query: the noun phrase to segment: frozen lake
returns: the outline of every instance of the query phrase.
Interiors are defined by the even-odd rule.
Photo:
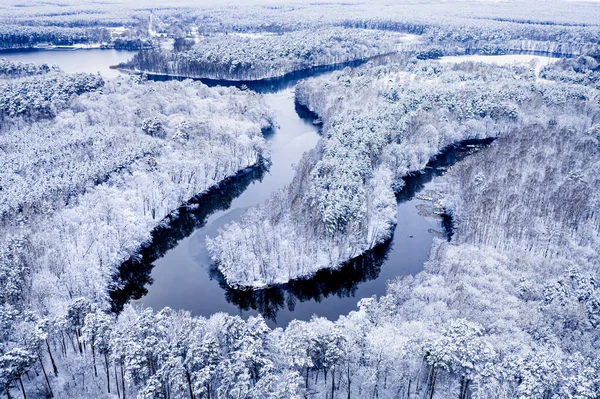
[[[45,63],[49,65],[57,65],[64,71],[68,73],[84,72],[89,73],[99,73],[106,79],[110,79],[122,74],[118,70],[108,68],[112,65],[115,65],[128,60],[137,52],[135,51],[108,49],[88,49],[66,50],[56,50],[31,50],[6,52],[0,53],[0,58],[5,58],[14,62]]]

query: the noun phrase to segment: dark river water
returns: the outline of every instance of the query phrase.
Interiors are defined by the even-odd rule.
[[[398,276],[415,274],[422,270],[435,236],[443,236],[442,218],[423,215],[422,208],[429,206],[430,202],[416,198],[417,193],[435,189],[445,168],[474,149],[469,143],[449,149],[428,165],[424,172],[408,178],[406,188],[398,194],[397,223],[392,240],[337,270],[325,270],[310,279],[294,281],[284,285],[256,291],[235,290],[228,287],[208,255],[205,242],[206,236],[214,236],[227,223],[238,218],[246,209],[267,199],[273,191],[291,182],[296,164],[304,152],[314,148],[319,138],[319,128],[308,113],[295,105],[293,89],[299,78],[306,75],[248,85],[252,89],[263,92],[266,101],[275,111],[277,127],[266,135],[272,164],[246,170],[207,193],[191,200],[166,227],[158,228],[153,234],[152,242],[120,267],[115,286],[111,293],[114,311],[118,311],[128,302],[158,310],[166,306],[176,309],[185,309],[196,315],[209,316],[217,311],[246,316],[261,313],[271,326],[284,326],[293,319],[309,320],[313,315],[334,319],[355,309],[359,298],[385,294],[386,282]],[[99,72],[107,79],[120,73],[107,67],[126,60],[133,52],[110,50],[77,50],[73,51],[37,51],[1,54],[0,57],[21,61],[56,64],[68,72]],[[209,85],[217,85],[219,81],[210,81]],[[322,69],[318,73],[328,73]]]

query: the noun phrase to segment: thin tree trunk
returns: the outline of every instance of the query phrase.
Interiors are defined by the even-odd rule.
[[[51,362],[55,376],[58,376],[58,370],[53,357],[50,346],[47,338],[46,340],[47,348]]]
[[[126,394],[124,378],[123,366],[122,361],[120,365],[121,375],[121,381],[122,385],[123,399],[126,399]]]
[[[332,367],[331,372],[332,370],[332,375],[331,382],[332,380],[331,391],[331,399],[334,399],[335,381],[335,367]]]
[[[412,379],[409,378],[409,380],[407,392],[407,398],[410,398],[410,394],[411,388]]]
[[[107,353],[104,353],[105,363],[106,370],[107,384],[107,389],[109,394],[111,393],[110,388],[110,376],[108,358]]]
[[[379,358],[379,360],[377,362],[376,374],[375,379],[375,384],[373,392],[373,398],[376,399],[380,396],[377,395],[379,394],[378,389],[379,391],[380,372],[380,366],[381,358]]]
[[[93,360],[94,376],[97,378],[98,376],[96,363],[95,348],[94,342],[94,338],[92,338],[92,342],[91,346],[92,350]]]
[[[433,378],[434,369],[433,366],[431,366],[427,376],[426,386],[426,390],[429,391],[431,390],[431,382]],[[417,381],[417,387],[415,391],[418,392],[418,378]]]
[[[347,399],[351,399],[351,386],[350,369],[350,365],[348,362],[347,369]]]
[[[61,340],[63,352],[64,356],[67,357],[67,350],[64,335],[64,333],[61,329]]]
[[[83,349],[82,344],[80,338],[80,334],[78,330],[76,330],[76,339],[78,347],[80,354],[83,354]]]
[[[41,355],[38,354],[38,358],[41,365],[42,370],[48,387],[50,394],[51,397],[54,397],[53,392],[50,385],[49,379],[46,372],[41,356]]]
[[[190,396],[190,399],[194,399],[194,396],[192,388],[191,379],[190,375],[188,371],[186,371],[186,375],[187,379],[189,392]]]
[[[305,387],[308,391],[309,377],[309,367],[306,367],[305,380]]]
[[[384,389],[387,389],[387,379],[388,373],[388,369],[386,366],[384,376]]]
[[[7,399],[12,399],[10,393],[10,383],[5,386],[5,390],[7,395]]]
[[[415,388],[414,392],[417,393],[419,392],[420,386],[420,381],[421,371],[419,371],[418,375],[417,373]]]
[[[75,344],[72,338],[71,334],[68,334],[69,339],[72,345],[72,347],[75,353],[77,353],[77,347],[76,349]]]
[[[463,395],[463,399],[467,399],[468,397],[468,386],[470,382],[470,380],[468,379],[466,379],[465,382]]]
[[[24,399],[27,399],[27,397],[22,380],[21,376],[20,378],[19,376],[18,379],[21,389],[23,396]]]
[[[118,378],[117,371],[116,362],[114,362],[114,371],[115,383],[117,391],[118,398],[120,399],[121,395],[120,394],[120,390]]]
[[[430,395],[430,399],[433,399],[434,392],[436,379],[437,379],[437,371],[434,370],[433,375],[433,377],[431,385]]]

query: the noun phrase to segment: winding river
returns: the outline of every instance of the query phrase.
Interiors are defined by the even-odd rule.
[[[141,256],[130,259],[121,269],[120,281],[128,284],[121,290],[112,293],[116,312],[128,301],[157,309],[168,306],[174,309],[186,309],[197,315],[209,316],[217,311],[244,316],[262,314],[270,326],[284,326],[294,319],[308,320],[314,315],[334,319],[355,309],[359,298],[384,295],[387,281],[398,276],[414,274],[422,270],[435,236],[444,236],[441,217],[424,216],[423,210],[432,204],[415,196],[423,190],[434,190],[439,183],[435,178],[443,173],[444,169],[473,149],[470,145],[449,148],[423,172],[407,179],[406,188],[398,194],[397,217],[398,223],[391,241],[350,262],[338,270],[323,270],[312,278],[293,281],[284,285],[254,291],[233,289],[227,286],[211,259],[206,248],[206,236],[216,236],[220,228],[239,217],[246,209],[267,199],[273,191],[283,187],[292,181],[294,173],[293,165],[299,161],[303,153],[315,147],[319,138],[319,128],[308,111],[297,105],[294,100],[294,86],[301,79],[348,66],[342,63],[334,67],[317,69],[309,73],[305,71],[279,79],[250,82],[233,82],[213,80],[203,80],[206,84],[246,86],[263,94],[266,102],[275,112],[277,127],[267,135],[271,156],[271,165],[268,169],[248,171],[228,181],[218,189],[191,202],[192,206],[180,209],[179,218],[171,222],[169,228],[156,231],[151,245],[142,251]],[[163,80],[171,77],[150,74],[149,79]],[[356,66],[363,62],[353,62],[350,66]]]
[[[315,146],[319,137],[317,127],[295,112],[292,89],[265,95],[266,101],[275,109],[279,126],[268,138],[272,164],[268,171],[249,171],[229,181],[215,193],[200,197],[194,206],[182,209],[178,219],[154,238],[153,242],[142,254],[142,260],[134,259],[124,265],[123,281],[136,281],[120,293],[120,304],[125,303],[129,297],[140,297],[132,302],[158,309],[168,306],[175,309],[187,309],[194,314],[208,316],[216,312],[224,312],[246,316],[261,313],[270,325],[286,326],[292,319],[308,320],[314,314],[332,319],[355,309],[359,298],[385,294],[386,281],[400,275],[415,274],[422,269],[434,237],[441,234],[442,228],[440,219],[422,216],[422,208],[431,204],[414,196],[423,189],[435,189],[437,182],[435,177],[441,174],[445,167],[470,150],[469,146],[450,149],[424,172],[407,180],[407,187],[398,196],[397,216],[398,221],[392,241],[376,249],[335,271],[321,271],[314,278],[294,281],[285,285],[256,291],[231,289],[226,285],[209,256],[205,242],[206,236],[214,236],[227,223],[238,218],[246,209],[267,199],[273,191],[286,185],[293,179],[293,166],[305,152]]]
[[[355,309],[359,298],[385,294],[386,282],[398,276],[411,275],[422,270],[435,236],[444,236],[443,219],[426,211],[432,203],[419,197],[417,193],[426,193],[441,184],[438,178],[448,166],[477,148],[473,143],[465,143],[447,149],[421,173],[408,177],[406,187],[398,195],[397,224],[391,241],[350,262],[338,270],[325,270],[310,279],[294,281],[284,285],[256,291],[239,291],[227,287],[208,254],[205,243],[206,236],[213,236],[227,223],[238,218],[246,209],[267,199],[273,191],[283,187],[293,179],[294,167],[304,153],[315,146],[319,138],[319,127],[307,112],[294,103],[293,87],[305,74],[281,80],[274,80],[248,85],[251,89],[263,92],[266,102],[275,110],[277,127],[266,135],[271,155],[271,165],[251,168],[227,180],[206,194],[193,199],[179,210],[179,216],[165,227],[156,229],[151,243],[122,265],[117,276],[120,287],[112,291],[113,309],[117,312],[128,302],[158,309],[168,306],[175,309],[186,309],[196,315],[209,316],[217,311],[246,316],[261,313],[271,326],[284,326],[293,319],[307,320],[316,315],[334,319]],[[132,51],[98,50],[13,52],[0,55],[10,60],[54,64],[69,72],[99,72],[107,79],[120,73],[107,67],[130,58]],[[225,82],[211,81],[211,86]],[[317,73],[329,73],[323,69]]]

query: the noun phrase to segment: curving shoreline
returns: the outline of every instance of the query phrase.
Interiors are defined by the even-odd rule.
[[[422,269],[434,236],[429,230],[443,229],[442,224],[435,221],[435,228],[414,210],[414,216],[422,220],[420,229],[427,235],[396,233],[384,243],[334,268],[319,271],[313,276],[307,276],[279,285],[253,290],[229,287],[223,276],[210,261],[198,260],[196,267],[197,278],[204,279],[203,275],[216,280],[220,286],[219,293],[211,296],[212,301],[221,303],[224,296],[229,305],[225,308],[219,305],[201,307],[195,304],[203,297],[197,294],[185,294],[187,303],[184,307],[194,314],[208,315],[226,309],[236,310],[244,314],[262,313],[272,325],[284,325],[293,318],[308,319],[313,312],[333,319],[354,309],[358,298],[384,294],[387,280],[398,275],[415,273]],[[134,274],[131,278],[134,295],[135,302],[156,308],[167,306],[178,309],[180,302],[165,298],[157,302],[156,298],[149,300],[144,297],[147,291],[163,291],[170,287],[177,288],[164,281],[164,272],[159,273],[159,280],[149,284],[155,267],[154,262],[164,268],[168,263],[172,274],[181,273],[175,259],[167,261],[167,251],[181,251],[177,245],[152,244],[155,249],[163,245],[163,250],[158,250],[153,257],[146,257],[138,262],[141,280]],[[405,178],[405,188],[396,194],[398,201],[398,212],[403,215],[409,211],[402,206],[415,208],[416,194],[424,189],[425,185],[437,176],[466,152],[470,151],[474,142],[468,141],[447,147],[444,152],[433,158],[423,170],[415,172]],[[320,123],[319,116],[295,99],[293,105],[295,114],[314,123]],[[420,259],[409,264],[394,257],[406,257],[405,251],[414,246],[414,239],[423,240],[416,248],[413,255]],[[183,245],[200,245],[195,237],[204,232],[203,223],[199,223],[197,231],[185,232],[189,237]],[[253,91],[271,93],[278,88],[264,83],[262,87],[257,83]],[[380,264],[378,268],[356,266],[363,263],[366,258],[372,264]],[[281,81],[280,87],[289,87],[295,84],[295,80]],[[183,277],[178,280],[180,284],[187,285],[190,278]],[[187,224],[184,214],[175,223]],[[205,254],[199,256],[196,250],[194,257],[204,259]],[[396,225],[394,229],[401,231],[404,225]],[[362,288],[366,281],[369,288]],[[240,82],[228,82],[236,86]],[[392,260],[386,263],[390,253]],[[168,226],[164,234],[169,233]],[[383,265],[384,274],[380,274]],[[485,139],[482,144],[489,143]]]
[[[258,79],[234,79],[204,76],[195,76],[181,75],[125,68],[122,64],[110,66],[111,69],[117,69],[122,72],[137,75],[142,75],[151,80],[159,81],[174,80],[187,80],[185,79],[197,80],[211,87],[218,86],[232,86],[240,88],[244,86],[250,89],[261,92],[270,92],[279,91],[294,84],[299,80],[320,75],[342,69],[346,67],[357,67],[371,61],[381,61],[385,62],[386,58],[397,55],[398,51],[368,57],[345,61],[337,63],[318,65],[285,73],[282,75],[270,76]]]

